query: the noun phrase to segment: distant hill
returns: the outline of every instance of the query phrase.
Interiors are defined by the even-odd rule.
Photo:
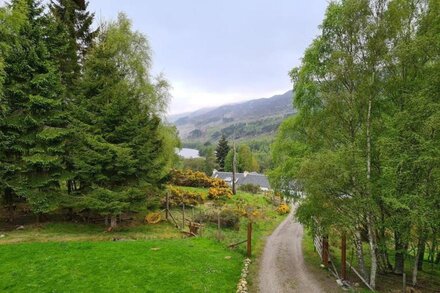
[[[212,142],[218,140],[222,133],[229,137],[233,136],[240,140],[256,139],[262,137],[273,136],[283,119],[295,113],[292,103],[292,91],[290,90],[283,94],[271,97],[252,100],[240,103],[220,106],[215,108],[203,109],[194,112],[169,116],[169,121],[175,124],[184,143],[203,142]]]

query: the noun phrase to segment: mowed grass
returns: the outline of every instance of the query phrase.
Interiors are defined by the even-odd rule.
[[[242,264],[243,256],[238,253],[227,249],[208,239],[184,239],[155,240],[145,241],[95,242],[29,243],[0,245],[0,292],[233,292],[238,281]]]

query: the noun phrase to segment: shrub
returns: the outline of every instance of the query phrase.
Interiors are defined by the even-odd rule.
[[[233,192],[232,194],[232,190],[228,187],[210,187],[208,193],[208,198],[211,199],[215,200],[227,198],[229,199],[232,198]]]
[[[239,213],[233,210],[229,209],[225,209],[220,212],[220,222],[222,227],[233,228],[238,228],[240,217]]]
[[[169,196],[169,202],[170,206],[176,206],[184,204],[186,205],[190,205],[194,206],[204,202],[202,194],[194,192],[184,190],[180,188],[173,186],[168,186]],[[165,204],[165,199],[163,199],[163,204]]]
[[[227,183],[223,180],[219,178],[212,178],[208,176],[203,172],[188,170],[177,170],[175,169],[170,172],[170,184],[179,186],[196,187],[201,187],[205,188],[212,187],[221,187],[225,188],[228,187]]]
[[[195,221],[200,223],[204,222],[208,222],[214,224],[218,224],[218,217],[220,217],[220,223],[221,227],[228,228],[238,228],[239,226],[240,219],[240,215],[237,211],[229,209],[225,209],[220,212],[219,216],[218,213],[213,212],[204,214],[206,213],[196,215],[195,220]]]
[[[160,222],[161,220],[161,213],[159,212],[152,212],[154,213],[150,213],[145,217],[145,221],[149,224],[155,224]]]
[[[258,185],[250,184],[244,184],[239,187],[239,190],[246,192],[253,193],[251,194],[256,194],[260,192],[261,190],[259,186]]]
[[[286,214],[290,212],[290,208],[289,207],[286,203],[282,203],[282,205],[281,203],[277,209],[277,212],[280,214]]]

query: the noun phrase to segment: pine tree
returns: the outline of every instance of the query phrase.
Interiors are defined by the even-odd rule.
[[[156,86],[149,81],[150,55],[148,43],[144,36],[131,30],[131,24],[124,14],[120,14],[117,21],[108,24],[102,28],[97,43],[90,53],[84,67],[84,78],[81,84],[82,94],[77,103],[75,131],[79,138],[73,154],[74,171],[78,175],[75,179],[79,186],[79,192],[82,196],[81,206],[112,218],[112,226],[116,225],[116,216],[145,202],[147,190],[159,185],[164,175],[163,169],[167,164],[163,153],[165,149],[175,151],[173,147],[162,148],[165,143],[161,131],[161,123],[157,104],[163,102],[158,93]]]
[[[98,31],[91,29],[94,17],[94,13],[87,12],[88,2],[84,2],[84,6],[79,5],[78,1],[70,0],[52,0],[49,6],[51,14],[54,19],[53,23],[54,27],[53,32],[55,33],[50,37],[55,49],[53,54],[57,62],[62,75],[63,84],[67,87],[67,94],[74,95],[77,91],[77,84],[81,74],[81,67],[87,53],[91,47]]]
[[[3,125],[3,122],[6,117],[8,108],[8,103],[4,95],[4,83],[6,78],[5,65],[6,67],[5,60],[11,53],[12,49],[11,45],[16,38],[21,26],[25,23],[26,19],[26,6],[24,1],[21,1],[13,8],[9,6],[0,7],[0,23],[3,23],[0,27],[0,125]],[[14,201],[13,195],[9,192],[4,192],[10,189],[7,188],[6,175],[8,171],[8,165],[6,161],[8,158],[7,150],[8,142],[7,137],[2,127],[0,127],[0,190],[1,202],[9,213],[8,217],[11,221]]]
[[[5,171],[3,178],[6,186],[5,190],[6,198],[15,195],[26,198],[33,212],[37,215],[51,211],[58,207],[58,203],[60,199],[60,188],[59,184],[64,172],[64,167],[61,155],[64,151],[64,142],[67,134],[65,113],[62,108],[62,96],[63,88],[60,82],[60,75],[49,53],[47,40],[48,28],[43,9],[37,0],[12,1],[12,9],[19,9],[24,2],[26,9],[26,17],[16,36],[11,41],[14,47],[5,59],[5,70],[4,97],[7,109],[0,123],[0,130],[4,136],[5,143],[3,147]]]
[[[227,141],[225,136],[223,134],[222,136],[218,143],[216,150],[216,155],[217,161],[220,171],[223,171],[225,167],[225,161],[228,154],[230,150],[230,148]]]

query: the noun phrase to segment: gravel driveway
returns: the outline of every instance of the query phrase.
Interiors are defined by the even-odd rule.
[[[304,262],[301,242],[303,234],[303,227],[298,223],[294,219],[292,212],[277,228],[268,239],[263,253],[259,275],[259,289],[261,293],[305,292],[309,293],[318,292],[325,292],[313,275],[308,272]]]

